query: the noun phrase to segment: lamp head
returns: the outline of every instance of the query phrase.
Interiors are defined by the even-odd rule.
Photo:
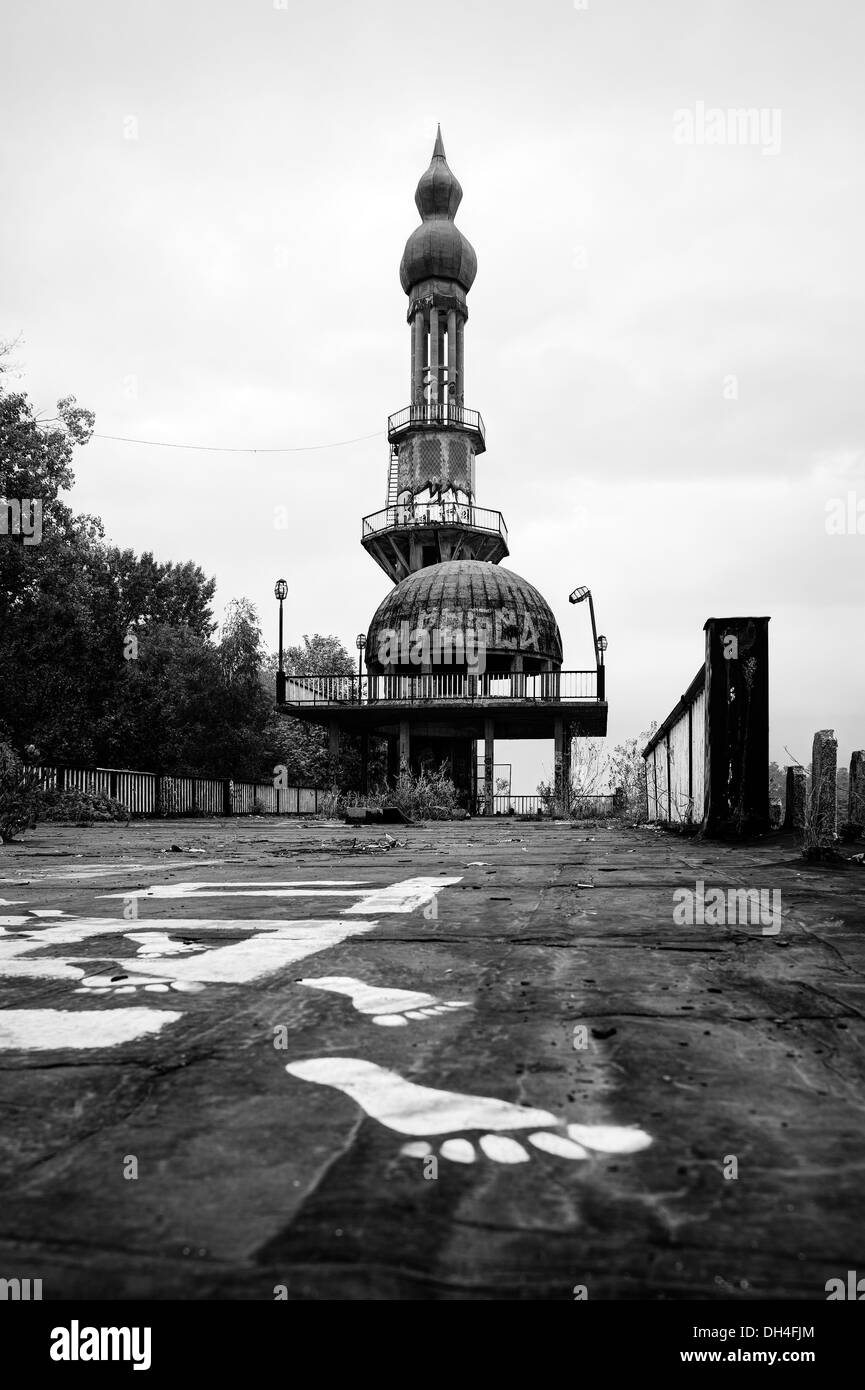
[[[597,642],[598,650],[602,652],[606,652],[608,645],[608,641],[605,635],[599,635]]]
[[[577,604],[583,601],[590,596],[590,590],[584,586],[578,586],[569,596],[569,602],[573,604]]]
[[[274,594],[277,599],[281,601],[287,597],[288,589],[287,582],[283,579],[279,579],[276,583],[274,589]]]
[[[360,633],[356,638],[356,647],[360,650],[364,650],[366,643],[366,636],[364,633]]]

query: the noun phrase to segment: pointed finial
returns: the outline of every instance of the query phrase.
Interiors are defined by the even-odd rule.
[[[433,158],[446,158],[442,139],[440,124],[437,125],[437,134],[433,154]]]

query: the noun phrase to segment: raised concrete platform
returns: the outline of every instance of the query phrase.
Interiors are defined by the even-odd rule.
[[[42,1277],[45,1298],[179,1298],[308,1299],[572,1299],[578,1285],[593,1299],[825,1299],[825,1281],[857,1268],[864,1215],[865,871],[807,865],[780,835],[751,846],[709,845],[643,830],[502,821],[397,829],[394,848],[380,829],[261,820],[172,823],[81,831],[45,827],[0,855],[2,1081],[0,1263],[4,1277]],[[716,926],[673,920],[697,884],[781,892],[780,921]]]

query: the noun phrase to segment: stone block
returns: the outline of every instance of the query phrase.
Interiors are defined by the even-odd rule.
[[[860,834],[865,826],[865,749],[852,752],[849,774],[848,809],[847,817],[848,825]]]
[[[784,827],[789,830],[802,830],[805,824],[806,806],[806,773],[803,767],[797,765],[786,767],[786,805]]]
[[[819,730],[814,736],[812,751],[809,826],[813,843],[822,847],[830,847],[836,838],[836,799],[837,743],[833,730]]]

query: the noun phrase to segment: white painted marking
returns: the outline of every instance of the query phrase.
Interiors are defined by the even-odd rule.
[[[211,983],[243,983],[374,928],[378,923],[349,924],[340,919],[306,919],[294,922],[267,920],[213,920],[180,919],[153,922],[155,928],[187,935],[204,929],[241,931],[244,938],[230,946],[204,950],[183,960],[136,958],[122,961],[122,968],[131,975],[156,975],[162,980],[188,979]],[[0,976],[81,979],[86,972],[71,963],[82,962],[92,968],[98,959],[120,960],[116,954],[83,957],[69,954],[51,959],[29,959],[30,954],[58,946],[76,945],[95,937],[111,935],[129,935],[127,919],[92,918],[50,927],[0,936]]]
[[[542,1131],[529,1136],[529,1142],[540,1150],[558,1156],[573,1159],[587,1159],[590,1155],[584,1147],[562,1136],[552,1133]]]
[[[397,1073],[361,1059],[341,1057],[326,1057],[288,1064],[286,1070],[292,1075],[311,1082],[335,1087],[351,1097],[371,1116],[399,1133],[418,1136],[445,1134],[463,1130],[508,1130],[558,1125],[558,1120],[549,1112],[521,1107],[496,1099],[456,1093],[425,1087],[406,1080]]]
[[[402,881],[381,889],[371,891],[365,895],[363,901],[344,911],[350,915],[378,915],[382,913],[393,913],[410,912],[431,902],[442,888],[459,883],[462,877],[419,877]]]
[[[436,996],[415,991],[372,986],[350,977],[328,976],[329,977],[305,978],[299,982],[306,986],[348,996],[357,1010],[365,1015],[372,1015],[374,1023],[385,1026],[405,1025],[406,1019],[423,1019],[446,1013],[453,1009],[469,1007],[468,1003],[450,1003],[446,1006],[430,1007],[439,1004]]]
[[[83,970],[67,964],[64,959],[54,959],[35,961],[26,959],[9,961],[0,958],[0,977],[12,979],[19,978],[65,979],[78,981],[84,974]]]
[[[145,889],[99,894],[100,898],[125,900],[132,898],[163,899],[246,896],[278,897],[297,896],[357,896],[358,889],[352,890],[351,885],[364,885],[368,880],[297,880],[266,882],[230,882],[186,881],[170,884],[152,885]]]
[[[530,1156],[522,1146],[515,1140],[504,1135],[489,1134],[480,1136],[479,1143],[480,1147],[487,1157],[496,1162],[508,1164],[522,1163],[530,1161]],[[441,1153],[445,1153],[443,1144]]]
[[[652,1142],[650,1136],[641,1130],[614,1126],[575,1124],[567,1124],[567,1134],[575,1141],[597,1151],[608,1153],[630,1153],[637,1152],[649,1146]]]
[[[90,1011],[69,1011],[42,1009],[22,1010],[3,1010],[0,1014],[0,1050],[23,1049],[44,1051],[68,1048],[89,1048],[110,1047],[158,1032],[168,1024],[175,1022],[182,1017],[181,1013],[139,1007],[125,1009]]]
[[[530,1155],[514,1140],[503,1136],[502,1132],[538,1127],[529,1140],[537,1148],[564,1158],[579,1159],[587,1157],[587,1147],[603,1152],[630,1153],[646,1147],[652,1139],[641,1130],[607,1125],[566,1125],[550,1112],[526,1108],[492,1098],[443,1091],[418,1085],[393,1072],[362,1059],[332,1056],[291,1063],[285,1067],[288,1074],[313,1083],[334,1087],[352,1098],[367,1114],[398,1133],[409,1135],[451,1135],[441,1144],[441,1156],[460,1162],[474,1162],[474,1149],[467,1139],[454,1136],[454,1131],[483,1131],[479,1140],[482,1151],[493,1161],[501,1163],[524,1162]],[[420,1157],[420,1150],[406,1145],[401,1151]],[[570,1139],[560,1132],[565,1128]]]
[[[476,1159],[474,1148],[470,1142],[461,1138],[454,1138],[443,1141],[440,1152],[443,1157],[455,1162],[466,1164],[474,1163]]]
[[[187,957],[156,960],[138,957],[123,963],[123,968],[129,976],[154,976],[172,980],[234,984],[248,983],[315,953],[339,944],[347,938],[364,934],[378,924],[372,923],[354,926],[337,921],[296,922],[279,925],[275,931],[254,935],[242,941]]]
[[[400,1153],[406,1156],[424,1158],[432,1153],[432,1146],[428,1143],[424,1141],[414,1141],[401,1146]]]
[[[200,945],[172,940],[168,932],[157,931],[125,932],[126,939],[138,944],[138,956],[143,958],[150,957],[156,957],[163,958],[167,956],[188,954],[201,950]]]

